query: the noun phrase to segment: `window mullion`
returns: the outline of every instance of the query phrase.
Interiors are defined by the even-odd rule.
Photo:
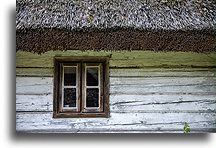
[[[81,92],[81,112],[85,112],[85,94],[86,96],[85,91],[85,63],[82,63],[81,66],[81,74],[82,72],[81,79],[81,89],[82,87]]]

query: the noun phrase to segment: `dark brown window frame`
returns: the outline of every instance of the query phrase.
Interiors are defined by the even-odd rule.
[[[109,67],[108,65],[109,57],[54,57],[54,87],[53,92],[54,96],[53,103],[53,118],[88,118],[103,117],[105,118],[109,117]],[[80,89],[78,93],[78,98],[80,103],[77,110],[71,110],[63,111],[61,107],[62,106],[61,101],[62,103],[61,96],[61,88],[62,90],[61,82],[62,84],[61,75],[62,75],[61,64],[68,65],[80,64],[77,69],[81,68],[83,69],[78,70],[78,79],[80,83],[78,85]],[[84,94],[81,94],[83,91],[85,80],[85,75],[83,74],[84,68],[83,64],[92,65],[96,65],[101,64],[102,66],[102,70],[100,67],[100,73],[102,74],[102,78],[100,75],[100,80],[102,83],[102,85],[100,85],[100,89],[102,93],[99,99],[100,99],[100,109],[98,110],[85,110],[83,100],[84,102]]]

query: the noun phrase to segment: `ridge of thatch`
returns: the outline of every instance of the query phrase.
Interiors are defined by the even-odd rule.
[[[157,30],[215,30],[215,7],[214,0],[131,0],[127,1],[123,0],[73,0],[75,1],[67,0],[17,0],[17,5],[16,9],[17,13],[16,18],[16,29],[19,30],[31,29],[46,28],[53,28],[73,30],[86,29],[84,28],[93,29],[106,29],[118,27],[122,28],[126,28]]]

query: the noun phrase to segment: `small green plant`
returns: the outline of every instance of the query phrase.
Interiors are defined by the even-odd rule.
[[[185,122],[184,124],[184,128],[182,129],[184,129],[184,133],[189,133],[191,130],[189,125]]]

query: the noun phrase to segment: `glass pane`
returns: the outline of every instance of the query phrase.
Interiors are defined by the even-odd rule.
[[[87,88],[87,92],[85,93],[87,93],[86,98],[86,107],[99,107],[99,89],[97,88]]]
[[[88,68],[87,69],[87,86],[98,86],[98,67],[90,67]]]
[[[76,107],[76,88],[64,88],[64,102],[63,107]]]
[[[64,67],[64,86],[76,86],[76,67]]]

